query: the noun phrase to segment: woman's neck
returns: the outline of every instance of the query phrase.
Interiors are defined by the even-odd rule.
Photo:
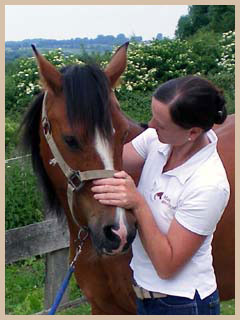
[[[210,143],[206,133],[202,133],[197,139],[192,142],[188,141],[184,144],[180,146],[172,146],[168,160],[164,168],[164,172],[175,168],[183,164],[184,163],[200,150],[208,144]]]

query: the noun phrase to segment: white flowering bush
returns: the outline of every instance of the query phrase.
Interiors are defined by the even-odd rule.
[[[173,40],[165,39],[161,41],[155,40],[148,43],[130,43],[128,51],[128,61],[127,68],[122,78],[121,85],[117,87],[118,97],[122,97],[126,94],[133,92],[151,92],[160,84],[170,79],[175,78],[189,74],[196,74],[206,76],[220,74],[223,80],[226,73],[230,76],[234,73],[235,59],[235,33],[231,31],[223,34],[219,41],[213,33],[200,33],[194,38],[190,40],[183,40],[175,39]],[[41,88],[35,57],[18,60],[18,72],[12,77],[15,84],[14,91],[14,95],[11,99],[11,105],[7,106],[16,112],[25,109],[35,94],[39,92]],[[50,51],[44,55],[49,61],[59,69],[65,65],[83,62],[74,55],[65,56],[60,48],[54,51]],[[102,69],[108,63],[107,58],[101,62]],[[14,97],[16,101],[12,101]]]
[[[172,78],[186,75],[193,63],[189,54],[191,49],[186,41],[174,40],[165,40],[161,41],[155,40],[149,43],[136,43],[130,44],[128,54],[128,62],[127,69],[124,74],[122,84],[118,91],[132,91],[136,90],[145,91],[150,91],[157,87],[158,84]]]
[[[221,47],[222,50],[220,59],[217,60],[219,68],[220,68],[219,74],[222,72],[226,72],[228,73],[235,74],[235,33],[234,31],[230,31],[226,33],[223,33],[222,38],[220,41]]]
[[[123,93],[133,91],[152,91],[160,84],[168,80],[189,74],[207,75],[210,71],[214,71],[218,69],[218,59],[220,55],[219,49],[220,43],[213,44],[213,39],[210,46],[207,41],[207,35],[204,34],[205,38],[193,41],[181,40],[177,39],[173,40],[166,39],[161,41],[155,40],[148,43],[136,43],[130,44],[128,52],[128,62],[127,69],[122,78],[122,82],[121,87],[117,88],[118,92]]]
[[[219,57],[216,61],[218,65],[217,72],[208,74],[208,79],[214,83],[220,88],[224,91],[224,95],[226,99],[228,112],[230,114],[235,112],[235,32],[230,31],[226,33],[223,33],[221,38],[219,42],[220,42],[220,52]]]
[[[40,92],[41,88],[41,84],[39,80],[39,75],[35,56],[30,58],[26,58],[18,60],[18,71],[13,77],[15,82],[16,90],[16,102],[15,100],[16,105],[14,109],[19,111],[26,108],[29,103],[32,99],[34,95]],[[73,55],[65,56],[61,48],[51,51],[42,55],[49,61],[58,69],[62,68],[64,66],[71,64],[82,64],[83,62],[78,59]]]
[[[149,43],[134,43],[129,45],[127,69],[123,75],[122,80],[116,91],[118,99],[120,100],[122,109],[131,117],[140,122],[147,122],[151,116],[150,106],[152,93],[159,85],[167,80],[190,74],[194,74],[206,77],[213,81],[218,86],[224,90],[227,99],[227,103],[230,113],[234,112],[234,77],[232,71],[233,64],[235,58],[232,51],[235,47],[233,33],[223,34],[222,38],[218,34],[202,32],[190,40],[174,40],[152,41]]]

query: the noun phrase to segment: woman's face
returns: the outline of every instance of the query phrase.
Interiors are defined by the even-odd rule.
[[[180,146],[188,142],[188,138],[190,137],[190,131],[182,128],[174,123],[171,118],[168,105],[164,104],[153,97],[152,100],[152,118],[149,123],[149,127],[156,129],[157,134],[160,142],[174,146]]]

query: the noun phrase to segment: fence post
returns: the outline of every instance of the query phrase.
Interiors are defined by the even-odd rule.
[[[45,285],[44,302],[44,306],[45,310],[49,309],[53,303],[57,292],[60,287],[69,267],[69,248],[65,248],[59,250],[53,251],[45,255]],[[61,304],[69,302],[69,286],[65,292],[61,302]],[[46,210],[45,217],[47,220],[53,217],[52,213]]]
[[[57,250],[50,253],[46,254],[46,259],[45,263],[46,269],[45,282],[44,307],[46,310],[51,307],[55,298],[57,292],[60,287],[68,269],[69,263],[68,257],[69,253],[69,248]],[[69,301],[69,286],[66,290],[61,302],[61,304],[65,303]]]

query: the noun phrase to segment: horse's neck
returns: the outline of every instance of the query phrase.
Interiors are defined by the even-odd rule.
[[[142,132],[145,130],[145,129],[131,119],[129,118],[127,118],[127,119],[129,126],[129,133],[127,139],[126,143],[127,142],[130,142],[132,140]]]

